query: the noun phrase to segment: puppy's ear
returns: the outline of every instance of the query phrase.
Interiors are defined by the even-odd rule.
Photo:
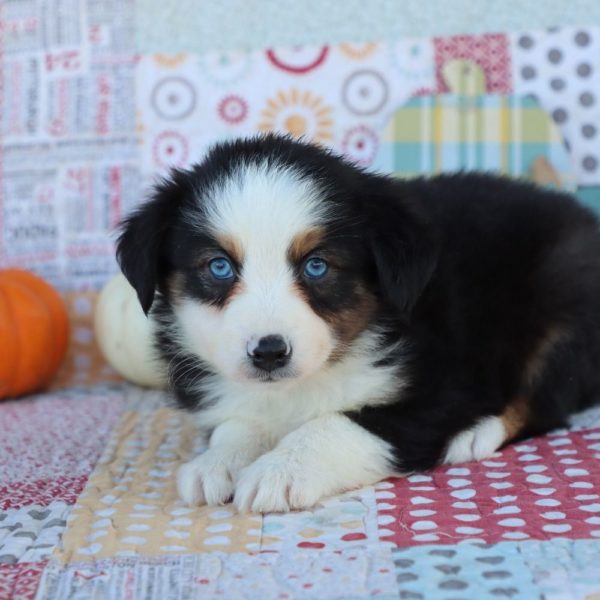
[[[403,313],[408,313],[412,310],[431,277],[436,267],[438,254],[436,238],[424,210],[417,200],[407,199],[404,190],[392,183],[387,188],[385,192],[370,200],[369,205],[371,218],[370,243],[382,297]]]
[[[184,198],[185,190],[183,183],[184,173],[174,172],[170,180],[165,180],[156,187],[151,200],[141,206],[123,222],[120,235],[117,242],[117,260],[123,273],[136,292],[143,310],[147,315],[152,305],[157,285],[161,274],[165,268],[163,250],[166,234],[171,227]]]

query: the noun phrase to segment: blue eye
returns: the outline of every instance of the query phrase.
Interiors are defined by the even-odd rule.
[[[211,273],[216,279],[223,280],[233,277],[234,272],[231,264],[229,260],[223,257],[219,257],[211,260],[208,265]]]
[[[313,279],[317,279],[323,277],[327,273],[328,269],[328,265],[326,261],[320,258],[314,257],[308,259],[305,264],[304,269],[304,275],[308,277]]]

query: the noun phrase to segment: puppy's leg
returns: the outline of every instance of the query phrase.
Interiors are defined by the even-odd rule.
[[[449,443],[443,462],[450,464],[481,460],[490,456],[506,443],[515,438],[522,432],[526,423],[528,411],[528,405],[526,397],[517,397],[504,411],[500,416],[489,416],[482,419],[473,427],[459,433]]]
[[[278,512],[311,507],[323,497],[376,482],[394,473],[392,450],[390,445],[378,437],[368,432],[345,416],[338,414],[333,414],[309,421],[283,438],[275,448],[241,471],[235,486],[234,503],[240,511],[263,512]]]
[[[235,478],[241,469],[252,462],[259,456],[271,448],[266,435],[259,427],[247,421],[231,420],[220,424],[212,433],[208,449],[201,455],[180,467],[177,476],[177,486],[180,497],[187,503],[193,505],[207,504],[212,505],[224,504],[232,497]]]

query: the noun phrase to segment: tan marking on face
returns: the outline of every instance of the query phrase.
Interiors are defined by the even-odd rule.
[[[223,249],[236,264],[239,265],[243,264],[244,252],[239,240],[231,236],[224,235],[216,236],[216,240]]]
[[[354,339],[368,327],[372,320],[376,310],[377,304],[375,296],[360,284],[356,290],[356,296],[357,300],[355,305],[325,318],[326,322],[332,327],[337,343],[336,347],[330,358],[331,361],[336,361],[343,357]]]
[[[519,395],[508,405],[500,417],[506,431],[505,443],[506,443],[518,436],[524,429],[527,423],[529,415],[529,398],[524,395]]]
[[[288,252],[288,258],[292,264],[297,264],[301,261],[322,242],[324,235],[323,229],[316,227],[295,236],[290,245]]]
[[[335,314],[322,317],[333,332],[336,344],[328,360],[330,362],[337,362],[345,355],[354,339],[367,328],[372,319],[377,307],[377,303],[373,294],[360,285],[356,292],[357,301],[353,307],[346,309]],[[294,284],[293,288],[295,293],[306,303],[310,303],[307,292],[299,285]]]
[[[536,349],[527,362],[525,366],[524,383],[529,386],[533,385],[542,374],[547,360],[551,352],[563,341],[568,338],[568,331],[558,325],[553,325],[548,328],[545,334],[540,338]]]

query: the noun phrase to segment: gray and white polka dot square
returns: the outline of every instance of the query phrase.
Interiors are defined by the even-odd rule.
[[[569,27],[544,31],[513,34],[511,38],[513,69],[514,93],[518,95],[533,95],[553,118],[560,128],[572,156],[579,185],[600,185],[600,94],[600,27],[589,27],[583,28]]]

